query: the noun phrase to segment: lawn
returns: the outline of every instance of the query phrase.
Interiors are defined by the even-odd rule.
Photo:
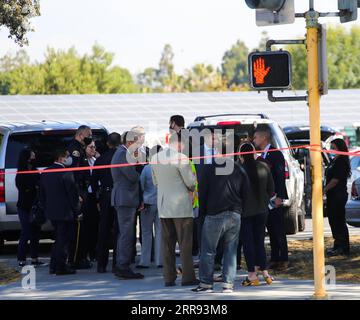
[[[313,244],[312,240],[294,240],[288,241],[290,266],[286,272],[278,273],[280,272],[273,272],[273,274],[276,278],[299,279],[313,279]],[[360,236],[350,236],[351,253],[350,256],[325,257],[325,264],[334,266],[336,271],[336,282],[343,282],[360,283]],[[325,239],[325,248],[328,249],[332,247],[333,239],[329,237]]]

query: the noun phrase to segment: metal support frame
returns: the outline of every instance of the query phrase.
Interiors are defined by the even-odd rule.
[[[307,101],[308,97],[307,95],[305,96],[296,96],[276,97],[272,94],[274,90],[270,89],[271,90],[267,90],[268,94],[268,100],[271,102],[276,102],[297,101]],[[266,51],[271,51],[271,47],[278,44],[297,45],[301,44],[305,45],[306,41],[305,39],[300,39],[296,40],[268,40],[266,43]]]

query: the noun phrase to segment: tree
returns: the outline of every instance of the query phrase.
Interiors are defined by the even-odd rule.
[[[159,63],[158,68],[147,68],[141,73],[137,77],[138,83],[141,87],[142,92],[170,92],[179,91],[179,76],[177,76],[174,70],[174,66],[173,61],[174,55],[173,50],[170,44],[166,44],[163,49]]]
[[[127,93],[138,92],[138,88],[134,82],[132,77],[129,71],[118,66],[112,66],[114,54],[105,51],[100,45],[95,44],[90,55],[79,55],[74,47],[67,50],[56,50],[52,48],[48,48],[43,63],[31,63],[29,58],[24,50],[20,50],[15,56],[7,55],[0,59],[0,90],[2,94],[79,94],[102,93]]]
[[[327,32],[328,70],[329,84],[329,88],[334,89],[360,88],[360,44],[359,40],[360,34],[360,26],[353,26],[348,32],[343,26],[337,26],[335,27],[330,27]],[[285,48],[292,54],[293,76],[293,87],[296,89],[306,89],[307,85],[307,73],[306,50],[304,46],[289,46]]]
[[[40,5],[38,0],[6,0],[0,2],[0,26],[6,26],[9,30],[9,38],[13,39],[21,46],[28,44],[28,40],[26,37],[26,33],[33,30],[29,21],[30,18],[40,15]]]
[[[210,65],[206,65],[202,63],[201,64],[197,64],[190,69],[185,71],[184,78],[184,87],[185,91],[190,92],[197,92],[220,91],[226,91],[226,86],[222,78],[221,73],[214,69],[214,67]]]
[[[243,41],[238,40],[235,45],[232,46],[230,50],[226,51],[224,55],[222,60],[221,71],[222,75],[229,86],[234,86],[243,85],[248,83],[248,76],[247,61],[249,50]]]

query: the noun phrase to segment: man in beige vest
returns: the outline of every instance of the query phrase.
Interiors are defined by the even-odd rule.
[[[192,196],[191,192],[195,190],[196,177],[192,172],[189,160],[182,152],[186,144],[180,133],[174,133],[170,136],[169,143],[169,147],[160,152],[151,159],[152,167],[152,175],[154,184],[158,187],[157,198],[159,216],[161,220],[162,236],[162,249],[165,286],[174,286],[176,278],[176,257],[175,252],[176,242],[179,243],[181,263],[183,271],[182,274],[182,286],[198,284],[193,267],[192,251],[193,235],[193,219]]]

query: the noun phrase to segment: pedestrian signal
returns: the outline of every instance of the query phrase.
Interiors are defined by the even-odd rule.
[[[249,69],[250,87],[257,90],[278,89],[278,90],[287,89],[291,86],[291,57],[288,51],[268,51],[266,52],[254,52],[249,55],[248,60]]]

